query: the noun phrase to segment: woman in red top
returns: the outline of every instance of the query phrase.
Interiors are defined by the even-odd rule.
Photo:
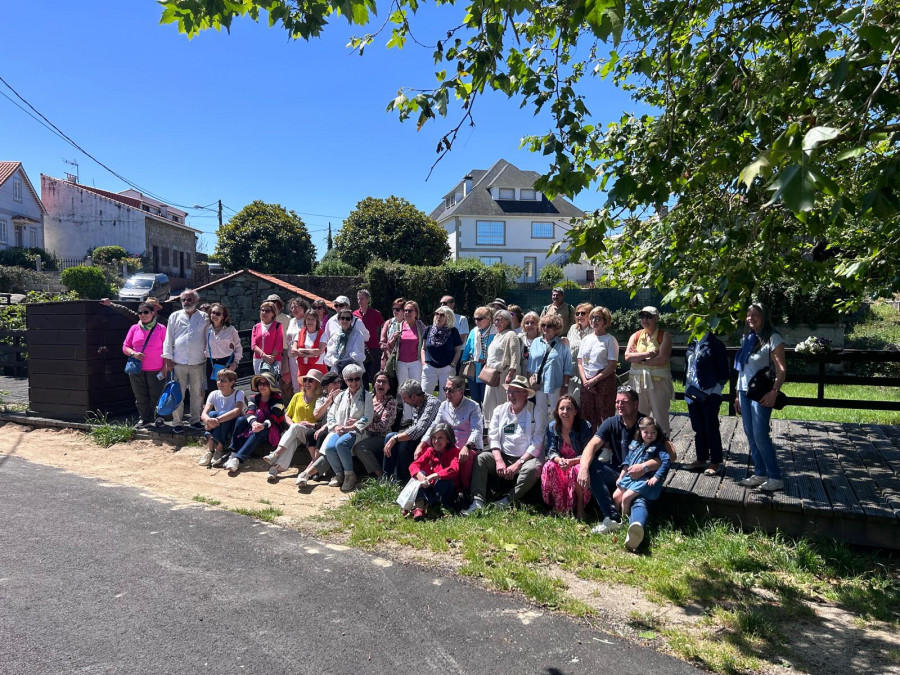
[[[253,353],[254,374],[259,374],[263,372],[274,372],[277,380],[281,370],[281,361],[284,344],[283,328],[279,322],[275,320],[277,309],[273,302],[266,301],[261,304],[260,311],[260,322],[256,324],[252,330],[251,339],[251,349]]]
[[[460,450],[456,445],[455,433],[450,425],[443,423],[437,423],[432,428],[429,440],[423,453],[409,467],[410,475],[420,481],[420,487],[416,498],[415,507],[410,514],[416,520],[424,520],[426,504],[439,504],[449,509],[455,508],[459,492],[459,456]]]
[[[290,357],[296,358],[298,366],[298,379],[302,379],[312,368],[321,371],[326,370],[322,365],[322,355],[325,350],[326,346],[322,339],[323,332],[318,313],[311,308],[305,313],[303,326],[298,335],[296,342],[290,347]]]

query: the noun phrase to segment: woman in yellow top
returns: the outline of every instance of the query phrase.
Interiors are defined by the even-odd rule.
[[[638,409],[641,413],[655,418],[666,435],[670,434],[669,414],[671,401],[675,399],[670,366],[671,348],[671,334],[658,328],[659,311],[655,306],[645,306],[639,314],[641,328],[630,337],[624,357],[631,366],[629,376],[629,384],[639,395]]]

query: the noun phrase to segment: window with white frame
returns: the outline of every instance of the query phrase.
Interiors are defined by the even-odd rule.
[[[18,202],[22,202],[22,184],[20,180],[14,178],[13,184],[14,200]]]
[[[8,228],[7,221],[3,220],[0,220],[0,243],[8,243]]]
[[[481,256],[480,261],[487,266],[491,266],[501,264],[502,260],[500,256]]]
[[[520,200],[537,200],[536,191],[533,189],[528,189],[522,188],[524,189],[520,189]]]
[[[554,227],[552,222],[532,222],[532,239],[550,239],[554,238]]]
[[[499,188],[498,193],[498,198],[506,200],[515,200],[515,188]]]
[[[505,222],[501,221],[476,221],[476,245],[481,246],[501,246],[505,245]]]

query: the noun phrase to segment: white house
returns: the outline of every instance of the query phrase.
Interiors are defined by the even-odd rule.
[[[443,201],[429,216],[447,230],[452,259],[477,257],[487,264],[503,263],[523,267],[524,273],[521,282],[532,283],[536,281],[542,267],[551,263],[562,264],[568,278],[580,283],[594,281],[593,268],[588,264],[567,264],[568,256],[564,254],[548,258],[548,251],[555,242],[564,240],[573,220],[582,219],[585,213],[560,196],[551,200],[533,186],[541,175],[532,171],[523,171],[501,158],[488,170],[473,170],[446,194]]]
[[[44,247],[44,239],[43,218],[46,210],[20,162],[12,161],[0,161],[0,249],[15,247]]]
[[[99,246],[117,245],[122,247],[130,254],[138,254],[149,259],[152,271],[165,273],[171,277],[191,279],[196,252],[197,230],[185,224],[186,212],[164,204],[132,189],[116,193],[41,174],[41,197],[46,208],[45,227],[46,248],[61,258],[83,258],[89,250]]]

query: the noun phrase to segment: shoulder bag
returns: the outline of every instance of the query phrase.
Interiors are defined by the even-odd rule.
[[[757,372],[748,382],[747,397],[753,401],[758,402],[775,387],[776,373],[772,365],[771,352],[771,348],[768,349],[769,364]],[[773,408],[779,410],[783,409],[787,403],[787,396],[781,391],[779,391]]]
[[[142,361],[133,356],[129,356],[127,360],[124,373],[131,375],[136,375],[142,373]],[[143,354],[150,337],[153,333],[159,322],[157,321],[148,333],[147,337],[145,339],[140,352]]]
[[[210,381],[217,381],[218,375],[220,371],[229,368],[234,358],[236,352],[235,348],[225,364],[215,364],[213,361],[211,348],[210,333],[208,332],[207,340],[208,346],[208,356],[211,368]],[[211,327],[209,330],[212,331]]]

